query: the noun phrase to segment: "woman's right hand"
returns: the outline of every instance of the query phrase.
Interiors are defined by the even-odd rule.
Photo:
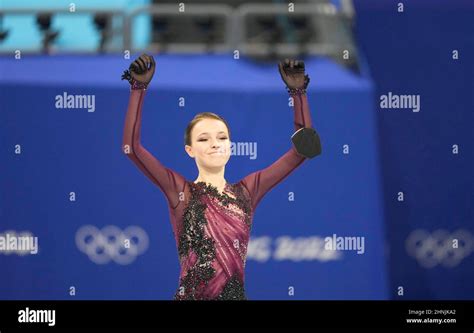
[[[130,72],[133,79],[142,83],[149,84],[153,77],[155,70],[155,62],[153,57],[146,54],[142,54],[139,58],[134,61],[130,66]]]

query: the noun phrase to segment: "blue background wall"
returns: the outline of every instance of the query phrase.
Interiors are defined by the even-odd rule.
[[[398,299],[398,286],[404,286],[405,297],[427,299],[474,299],[474,256],[474,208],[474,135],[472,129],[474,122],[474,65],[472,61],[474,54],[473,20],[474,2],[461,0],[451,1],[420,1],[404,2],[404,12],[399,14],[397,4],[401,1],[356,1],[357,22],[356,29],[359,43],[367,58],[376,86],[375,95],[379,96],[390,91],[396,94],[419,94],[421,98],[421,111],[417,113],[406,110],[395,110],[383,109],[376,105],[377,124],[379,136],[382,177],[383,181],[385,222],[388,228],[387,235],[390,246],[389,269],[391,296]],[[465,252],[465,257],[458,263],[447,255],[443,248],[447,248],[447,241],[452,233],[460,233],[467,241],[466,248],[457,252]],[[433,237],[419,247],[420,261],[407,254],[406,239],[414,230],[423,230]],[[404,192],[404,202],[397,201],[398,191]],[[423,266],[420,262],[437,264],[430,268]],[[453,50],[458,50],[458,60],[453,60]],[[458,145],[459,154],[453,154],[453,145]],[[448,233],[438,237],[436,233]]]
[[[0,257],[9,272],[3,297],[42,297],[67,298],[69,285],[76,286],[78,298],[170,298],[177,287],[178,263],[164,195],[121,154],[121,138],[129,91],[127,84],[119,80],[120,73],[129,62],[118,57],[67,57],[49,58],[35,57],[19,61],[3,59],[4,68],[17,68],[14,75],[6,74],[2,92],[3,152],[5,171],[2,176],[5,199],[2,221],[4,229],[29,230],[39,237],[40,253],[19,258],[15,256]],[[252,236],[256,238],[268,237],[270,244],[264,251],[271,251],[264,260],[252,260],[262,251],[250,250],[247,271],[248,297],[255,299],[289,298],[288,289],[293,286],[295,294],[292,298],[305,299],[384,298],[386,294],[385,263],[382,238],[383,232],[372,89],[371,79],[357,76],[324,59],[309,59],[306,66],[313,79],[309,96],[314,124],[323,139],[324,155],[304,164],[267,196],[256,211]],[[275,64],[255,64],[244,59],[236,60],[228,56],[213,57],[193,56],[157,56],[157,74],[145,100],[142,143],[164,163],[192,180],[198,175],[195,163],[185,154],[182,140],[185,126],[195,113],[206,111],[218,112],[228,120],[232,129],[234,142],[257,142],[257,159],[238,155],[232,157],[226,169],[226,178],[234,183],[249,173],[268,166],[290,148],[293,129],[292,109]],[[76,247],[74,240],[77,230],[87,224],[101,228],[110,224],[124,229],[130,225],[139,225],[150,237],[150,248],[131,265],[121,266],[113,262],[105,265],[96,265]],[[319,239],[314,258],[300,262],[275,258],[280,237]],[[334,234],[345,236],[363,236],[367,238],[365,254],[345,253],[323,255],[321,238]],[[55,96],[67,94],[95,94],[96,110],[55,108]],[[341,153],[343,143],[353,145],[354,153],[347,155]],[[22,155],[14,155],[12,149],[17,143],[22,145]],[[77,194],[76,202],[68,201],[71,190]],[[178,105],[179,97],[185,97],[185,108]],[[288,192],[294,192],[295,201],[288,201]]]

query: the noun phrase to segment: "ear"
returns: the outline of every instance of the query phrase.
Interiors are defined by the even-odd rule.
[[[194,154],[191,146],[187,145],[185,145],[185,150],[190,157],[193,158],[194,158]]]

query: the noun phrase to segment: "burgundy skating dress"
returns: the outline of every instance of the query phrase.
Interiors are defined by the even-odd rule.
[[[297,153],[293,146],[282,156],[268,167],[250,174],[235,184],[226,183],[224,191],[220,193],[217,188],[204,182],[195,183],[187,180],[179,173],[166,167],[142,146],[140,139],[142,108],[146,90],[135,89],[131,91],[124,129],[123,148],[125,153],[152,182],[158,186],[167,198],[171,222],[178,250],[181,269],[179,285],[175,295],[176,300],[237,300],[246,299],[244,287],[244,272],[247,250],[254,211],[262,197],[276,185],[284,179],[306,159]],[[295,94],[294,99],[294,127],[295,131],[302,127],[311,127],[311,118],[306,94]]]

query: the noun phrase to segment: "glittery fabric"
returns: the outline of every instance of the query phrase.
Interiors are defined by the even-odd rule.
[[[177,289],[174,296],[175,300],[246,300],[244,282],[247,251],[254,213],[261,199],[274,187],[281,182],[304,161],[305,157],[299,155],[293,146],[277,160],[265,168],[249,174],[236,183],[227,182],[222,192],[210,184],[202,182],[195,183],[184,178],[180,173],[165,166],[148,151],[141,143],[141,124],[143,100],[147,90],[132,90],[126,115],[122,149],[135,164],[164,194],[168,204],[170,220],[176,242],[181,269]],[[306,95],[298,94],[294,96],[294,130],[303,127],[311,127],[311,118]]]
[[[183,222],[183,230],[179,238],[178,251],[181,263],[186,269],[182,270],[180,285],[174,299],[225,299],[231,295],[233,300],[239,295],[239,299],[245,299],[243,285],[245,260],[251,225],[251,208],[250,198],[244,195],[241,185],[232,185],[227,183],[223,193],[218,192],[217,188],[203,182],[194,183],[188,182],[191,197],[184,211]]]

